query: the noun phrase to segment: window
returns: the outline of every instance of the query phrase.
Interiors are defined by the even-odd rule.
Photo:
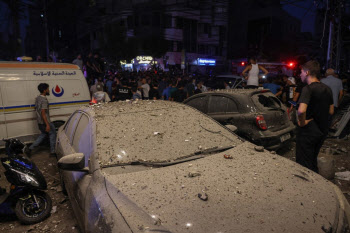
[[[84,147],[85,147],[90,144],[89,142],[90,136],[89,127],[88,122],[89,124],[89,118],[84,114],[82,114],[78,125],[75,131],[73,140],[73,144],[72,144],[75,151],[78,152],[84,153]]]
[[[272,96],[265,95],[261,94],[262,95],[257,95],[253,96],[253,98],[255,101],[257,100],[259,104],[266,108],[279,109],[281,108],[281,104],[279,100],[276,97]]]
[[[210,102],[208,110],[209,113],[222,113],[226,112],[228,100],[228,98],[221,96],[211,96],[210,98]]]
[[[181,29],[183,29],[184,23],[184,22],[183,18],[177,17],[176,20],[176,28]]]
[[[134,26],[137,27],[139,26],[139,16],[136,14],[134,18]]]
[[[237,105],[233,100],[229,99],[228,100],[227,108],[226,112],[238,112],[238,108]]]
[[[74,130],[76,127],[78,121],[80,117],[81,113],[75,113],[69,120],[69,121],[66,126],[65,131],[67,137],[70,143],[72,142],[72,138],[73,136]]]
[[[187,102],[187,105],[191,106],[204,113],[206,113],[206,109],[207,101],[206,97],[197,97],[197,98],[190,100],[192,101]]]
[[[91,136],[89,122],[89,118],[84,114],[82,114],[78,125],[75,131],[72,145],[76,153],[83,153],[85,156],[85,166],[88,166],[88,160],[92,153],[91,140]]]
[[[203,23],[203,30],[204,34],[208,34],[209,32],[209,24],[205,23],[204,25]]]
[[[180,52],[183,50],[183,43],[181,42],[177,42],[177,51]]]
[[[172,28],[172,16],[168,15],[164,15],[164,28]]]
[[[130,29],[134,28],[134,20],[133,16],[128,16],[127,21],[127,25],[128,29]]]
[[[152,18],[152,24],[153,26],[158,27],[160,26],[160,13],[153,13]]]
[[[151,23],[151,19],[150,15],[143,15],[142,18],[142,25],[145,26],[149,26]]]
[[[174,50],[174,41],[167,41],[168,45],[168,51],[169,51],[173,52]]]

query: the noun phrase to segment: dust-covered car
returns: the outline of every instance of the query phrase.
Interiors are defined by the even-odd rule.
[[[186,105],[163,101],[137,101],[135,102],[117,102],[83,108],[73,114],[68,121],[58,132],[57,150],[63,181],[80,227],[83,232],[176,232],[180,233],[187,232],[201,233],[206,232],[323,232],[347,232],[349,216],[349,205],[338,188],[317,174],[289,160],[258,149],[253,144],[244,141],[223,126],[204,114]]]
[[[220,90],[198,94],[191,97],[184,101],[184,103],[197,109],[223,124],[233,125],[237,127],[237,134],[254,143],[263,146],[268,149],[275,150],[279,148],[293,137],[293,132],[295,128],[294,124],[290,120],[286,108],[269,90],[245,89],[232,89],[228,90]]]

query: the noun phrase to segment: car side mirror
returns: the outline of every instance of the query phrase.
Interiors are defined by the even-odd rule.
[[[237,131],[237,127],[233,125],[226,125],[224,126],[233,132],[236,132]]]
[[[89,169],[85,167],[85,157],[83,153],[74,153],[76,154],[72,154],[62,157],[58,162],[58,168],[64,170],[71,171],[75,171],[88,172],[89,170]]]

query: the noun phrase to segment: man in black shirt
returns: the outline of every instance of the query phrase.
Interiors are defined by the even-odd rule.
[[[177,90],[173,93],[172,98],[173,96],[174,101],[178,102],[182,102],[187,98],[187,94],[184,90],[184,85],[181,83],[179,83]]]
[[[334,111],[332,92],[329,87],[319,81],[320,69],[320,64],[316,61],[310,61],[302,66],[301,77],[302,81],[308,84],[303,89],[299,100],[298,117],[298,126],[296,141],[296,162],[318,173],[317,157],[321,147],[328,134],[328,123],[329,115],[333,115]]]
[[[155,83],[151,84],[151,88],[149,92],[149,99],[152,100],[156,100],[160,99],[159,91],[158,87],[158,83],[154,82]]]
[[[126,82],[124,82],[124,83],[116,88],[115,93],[113,93],[112,97],[112,101],[124,101],[132,98],[132,94],[131,90]]]

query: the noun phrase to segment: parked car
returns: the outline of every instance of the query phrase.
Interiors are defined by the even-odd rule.
[[[184,103],[197,109],[223,124],[235,125],[237,128],[237,134],[258,145],[263,146],[271,150],[275,150],[279,148],[293,137],[293,131],[295,127],[289,119],[286,107],[268,90],[246,89],[237,89],[235,90],[220,90],[198,94],[191,97],[184,101]]]
[[[284,232],[327,232],[345,232],[349,229],[347,223],[350,219],[349,205],[342,193],[336,186],[315,173],[287,159],[274,155],[267,151],[262,152],[252,144],[241,139],[226,128],[209,117],[190,107],[179,103],[162,101],[138,101],[134,102],[117,102],[82,108],[74,113],[66,124],[59,129],[57,143],[58,163],[70,201],[82,232],[182,232]]]
[[[209,79],[207,83],[205,83],[206,85],[212,89],[225,89],[224,82],[228,84],[230,88],[236,89],[234,88],[242,88],[243,83],[245,83],[246,82],[244,78],[240,76],[236,75],[219,75]]]

